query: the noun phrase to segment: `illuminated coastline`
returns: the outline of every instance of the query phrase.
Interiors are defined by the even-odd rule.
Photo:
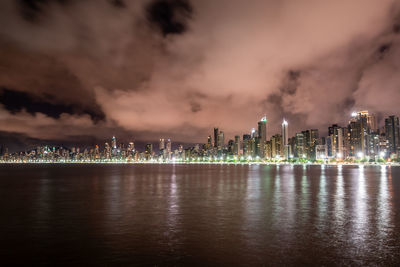
[[[237,135],[225,143],[225,133],[218,128],[213,128],[213,135],[209,135],[206,143],[185,147],[181,144],[175,144],[174,150],[171,139],[159,138],[158,148],[154,143],[147,143],[142,150],[137,149],[133,141],[126,143],[117,141],[116,137],[112,135],[111,142],[105,142],[103,146],[74,146],[70,148],[59,146],[39,146],[20,152],[8,153],[7,149],[0,151],[0,163],[141,163],[148,163],[171,164],[177,163],[234,164],[291,164],[374,165],[397,165],[400,161],[399,153],[400,149],[399,118],[395,116],[390,116],[385,119],[385,127],[381,129],[377,126],[375,115],[365,111],[353,112],[348,125],[344,127],[334,124],[328,127],[328,135],[320,137],[318,129],[311,129],[298,132],[293,137],[289,137],[289,122],[284,118],[281,127],[281,134],[274,134],[268,141],[267,136],[267,119],[265,115],[257,123],[257,128],[251,129],[250,134],[245,133],[241,136]]]
[[[204,164],[227,165],[297,165],[306,166],[310,165],[315,166],[340,166],[344,165],[349,166],[400,166],[400,163],[396,162],[298,162],[276,161],[251,161],[247,160],[243,161],[205,161],[201,160],[185,161],[180,160],[164,161],[151,160],[145,161],[138,161],[116,160],[105,161],[97,160],[99,161],[81,160],[68,160],[70,161],[61,160],[57,161],[47,160],[11,161],[0,160],[0,164],[129,164],[133,165],[140,164],[160,164],[164,165],[173,164]]]

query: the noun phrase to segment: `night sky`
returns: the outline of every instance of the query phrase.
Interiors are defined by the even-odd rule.
[[[268,120],[268,137],[278,132],[283,116],[289,121],[289,133],[292,137],[296,131],[317,127],[323,132],[332,123],[346,124],[352,111],[366,109],[377,114],[381,125],[384,116],[400,113],[400,1],[392,0],[291,1],[179,0],[138,1],[120,0],[0,0],[0,144],[19,147],[39,142],[68,143],[103,142],[115,134],[120,140],[155,141],[162,137],[186,143],[205,142],[215,126],[223,130],[227,138],[249,132],[266,113]]]

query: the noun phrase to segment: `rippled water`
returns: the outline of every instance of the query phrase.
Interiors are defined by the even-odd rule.
[[[0,263],[27,264],[27,263],[80,265],[84,264],[107,265],[283,265],[380,265],[384,266],[400,264],[400,167],[321,166],[209,165],[159,165],[155,164],[131,165],[71,165],[0,165]]]

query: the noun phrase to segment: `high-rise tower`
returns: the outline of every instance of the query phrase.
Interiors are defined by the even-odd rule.
[[[288,145],[288,122],[284,119],[282,123],[282,145],[284,146]]]
[[[159,150],[161,151],[165,149],[165,139],[163,138],[161,138],[159,144]]]
[[[389,116],[389,117],[385,119],[385,130],[386,138],[388,142],[388,152],[391,154],[397,154],[400,146],[399,141],[400,143],[399,124],[399,118],[396,116]]]
[[[288,141],[288,122],[284,119],[282,123],[282,152],[281,154],[284,159],[288,159],[289,157],[290,151]]]
[[[214,148],[217,148],[218,146],[218,135],[219,133],[218,128],[214,128]]]
[[[264,158],[265,156],[265,147],[267,139],[267,130],[266,126],[267,120],[265,115],[258,123],[258,156],[261,156],[259,157]]]
[[[115,135],[114,137],[113,135],[111,143],[112,147],[112,149],[116,149],[117,147],[117,143]]]

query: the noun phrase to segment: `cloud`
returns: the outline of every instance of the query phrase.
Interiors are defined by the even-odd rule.
[[[387,114],[394,114],[398,115],[399,109],[398,100],[400,96],[400,79],[399,75],[400,69],[400,35],[393,36],[391,45],[383,45],[379,50],[379,60],[365,69],[359,83],[357,90],[354,92],[355,106],[359,107],[363,107]]]
[[[228,138],[248,132],[265,113],[268,118],[268,136],[278,132],[283,116],[290,122],[290,134],[309,128],[324,128],[333,123],[345,124],[351,111],[357,108],[368,108],[377,113],[398,114],[400,110],[395,102],[400,82],[397,77],[399,57],[399,6],[395,0],[367,0],[322,2],[317,0],[299,1],[254,1],[248,2],[236,0],[206,1],[160,0],[154,1],[64,1],[17,1],[5,0],[0,3],[0,23],[5,26],[0,29],[0,86],[25,93],[53,107],[79,107],[80,112],[70,112],[68,108],[60,111],[59,118],[51,117],[49,113],[39,109],[32,120],[61,132],[67,128],[72,134],[62,134],[63,138],[85,134],[109,134],[132,135],[136,139],[155,140],[164,135],[185,142],[203,142],[214,126],[224,130]],[[24,132],[22,125],[18,127],[30,114],[27,105],[18,108],[19,113],[6,115],[8,111],[3,109],[3,117],[13,121],[14,127],[2,130]],[[40,129],[31,125],[24,133],[36,137],[40,135]],[[103,114],[101,123],[94,124],[89,114]]]
[[[72,136],[76,135],[80,135],[84,132],[95,134],[95,126],[89,115],[78,116],[64,113],[60,114],[58,119],[53,118],[41,113],[30,114],[24,110],[15,114],[11,114],[1,106],[0,111],[0,131],[26,134],[31,137],[39,139],[54,139],[58,140],[67,139]]]

